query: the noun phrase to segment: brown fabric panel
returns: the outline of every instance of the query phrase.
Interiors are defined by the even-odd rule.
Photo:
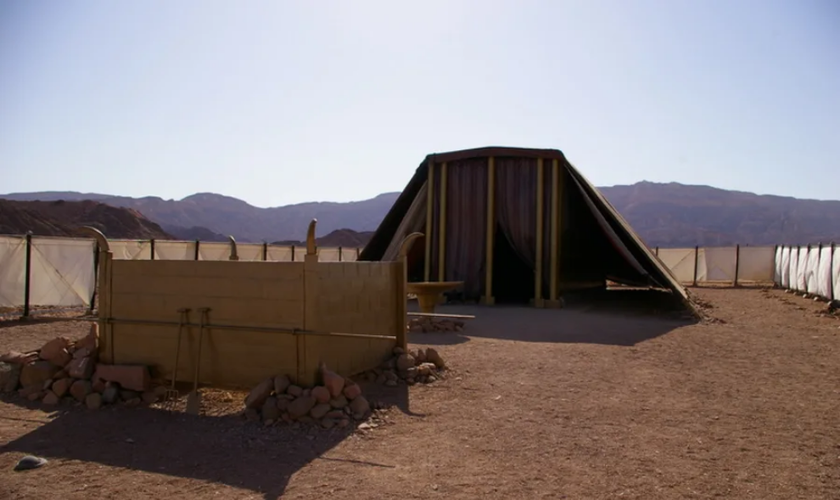
[[[496,158],[496,199],[495,210],[498,226],[518,255],[531,269],[535,269],[536,241],[536,204],[537,162],[535,158],[504,158]]]
[[[470,159],[447,164],[447,212],[445,276],[447,281],[464,281],[464,294],[466,299],[478,299],[484,289],[486,245],[486,217],[488,170],[486,159]]]
[[[542,297],[548,299],[550,295],[551,265],[551,225],[552,191],[553,175],[552,160],[546,160],[543,167],[544,171],[543,214],[543,246],[542,279]]]
[[[440,164],[435,164],[433,168],[434,169],[433,186],[433,202],[432,225],[430,267],[429,281],[438,281],[439,243],[440,210],[441,170]]]

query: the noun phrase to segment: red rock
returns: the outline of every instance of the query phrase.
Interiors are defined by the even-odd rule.
[[[85,399],[85,403],[88,408],[92,410],[95,410],[100,408],[102,404],[102,398],[100,394],[94,392],[87,395]]]
[[[98,352],[87,347],[82,347],[84,348],[79,348],[75,350],[72,354],[72,358],[77,359],[87,357],[95,357]]]
[[[31,385],[23,387],[17,391],[21,397],[28,398],[33,394],[41,393],[42,389],[40,385],[34,384],[36,385]]]
[[[43,392],[45,391],[38,391],[33,393],[29,395],[27,399],[30,401],[36,401],[43,398],[45,393]]]
[[[342,394],[342,391],[345,385],[345,378],[328,369],[324,363],[322,362],[320,366],[321,375],[323,380],[323,385],[329,390],[331,397],[336,397]]]
[[[245,400],[245,407],[248,409],[257,409],[261,408],[270,395],[274,388],[275,383],[273,378],[269,378],[264,380],[251,390]]]
[[[305,416],[316,404],[316,399],[311,396],[301,396],[290,403],[287,409],[289,416],[294,419],[299,419]]]
[[[331,406],[327,403],[321,403],[316,405],[311,409],[309,414],[313,418],[317,420],[322,418],[331,411]]]
[[[313,387],[311,395],[317,399],[318,403],[327,403],[330,401],[331,397],[330,391],[324,386],[318,386],[314,388]]]
[[[16,351],[10,351],[0,356],[0,362],[4,362],[17,365],[24,365],[38,359],[38,353],[32,353],[26,354]]]
[[[37,361],[23,366],[20,377],[20,384],[25,387],[35,385],[42,386],[46,380],[52,379],[53,376],[60,368],[48,361]]]
[[[83,349],[87,349],[92,352],[97,352],[99,344],[98,323],[92,323],[88,334],[83,338],[76,342],[75,346],[77,350]]]
[[[104,379],[103,380],[117,383],[124,389],[128,389],[139,392],[143,392],[149,389],[150,385],[150,375],[146,366],[138,365],[115,365],[97,364],[94,378]]]
[[[58,405],[61,399],[52,391],[47,391],[47,394],[43,397],[42,403],[46,405]]]
[[[67,393],[73,381],[69,378],[62,378],[54,382],[51,388],[58,398],[64,397]]]
[[[370,406],[368,402],[364,396],[359,396],[351,402],[349,407],[355,416],[363,416],[370,411]]]
[[[65,366],[72,358],[68,350],[71,344],[67,338],[63,337],[58,337],[48,342],[40,349],[39,356],[42,359],[50,362],[59,367]]]
[[[70,387],[69,392],[77,401],[84,402],[87,396],[92,393],[92,385],[89,381],[85,380],[76,380]]]
[[[73,359],[67,364],[66,369],[69,375],[74,378],[81,379],[89,379],[93,374],[95,364],[91,357],[82,357],[84,358]]]
[[[279,396],[285,392],[287,388],[292,384],[288,376],[284,375],[277,375],[274,379],[274,390],[275,394]]]
[[[92,388],[95,392],[99,393],[103,393],[106,390],[107,386],[105,381],[101,379],[95,378],[94,378],[92,382]]]
[[[350,383],[344,388],[343,393],[346,399],[351,401],[354,400],[361,395],[361,389],[359,385],[354,383]]]

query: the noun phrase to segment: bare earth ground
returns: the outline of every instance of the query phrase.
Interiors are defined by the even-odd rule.
[[[413,334],[412,341],[435,346],[453,368],[445,380],[428,386],[364,389],[394,404],[377,428],[362,432],[262,426],[229,416],[190,417],[151,409],[118,407],[94,411],[69,406],[51,414],[11,396],[0,403],[0,498],[328,498],[367,499],[414,498],[608,498],[673,499],[689,498],[790,499],[840,498],[840,430],[836,424],[840,391],[840,320],[819,313],[827,306],[776,289],[695,289],[715,320],[700,324],[637,313],[612,314],[577,306],[561,311],[448,307],[449,312],[475,311],[479,316],[463,334]],[[0,325],[0,350],[36,348],[57,334],[83,336],[87,325],[62,321],[27,325]],[[17,473],[10,469],[25,452],[50,459],[43,469]]]

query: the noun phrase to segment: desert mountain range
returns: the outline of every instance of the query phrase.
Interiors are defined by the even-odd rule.
[[[211,193],[198,193],[179,200],[167,200],[157,197],[135,198],[102,194],[70,192],[36,192],[0,195],[0,199],[11,200],[0,205],[0,233],[21,233],[30,228],[35,234],[65,234],[75,226],[100,224],[106,235],[115,238],[168,238],[219,241],[230,235],[243,242],[299,242],[304,238],[309,221],[317,217],[319,244],[333,246],[362,246],[376,228],[400,193],[384,193],[372,199],[348,203],[316,202],[268,208],[255,207],[240,199]],[[820,201],[725,190],[711,187],[670,183],[641,182],[631,185],[598,188],[650,246],[674,247],[686,246],[800,244],[840,241],[840,201]]]

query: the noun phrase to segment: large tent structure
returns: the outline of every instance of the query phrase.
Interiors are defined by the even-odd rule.
[[[573,167],[560,150],[499,147],[482,148],[427,155],[360,255],[360,261],[396,260],[401,240],[414,231],[425,234],[408,255],[410,281],[463,281],[463,298],[490,304],[501,302],[530,302],[539,307],[557,307],[563,294],[570,291],[606,287],[607,280],[627,285],[667,289],[687,301],[687,293],[598,190]]]

